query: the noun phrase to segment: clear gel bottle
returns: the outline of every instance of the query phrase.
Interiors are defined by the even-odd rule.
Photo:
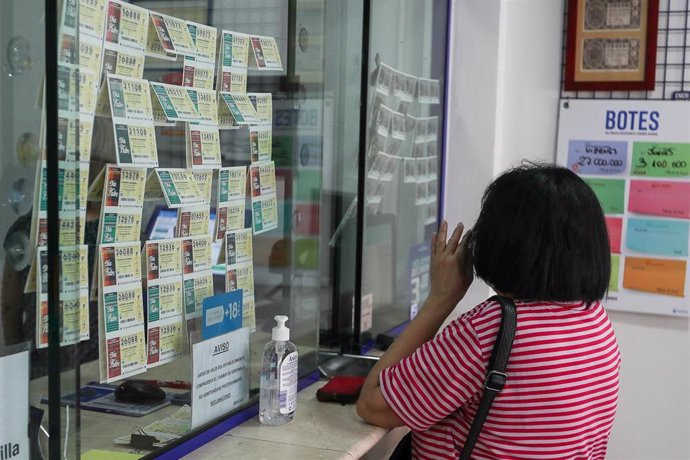
[[[260,401],[259,420],[262,424],[271,425],[281,425],[292,420],[295,413],[297,398],[298,362],[298,354],[296,346],[289,339],[289,329],[285,326],[288,316],[278,315],[274,317],[277,324],[272,330],[272,340],[266,344],[262,357],[260,380]]]

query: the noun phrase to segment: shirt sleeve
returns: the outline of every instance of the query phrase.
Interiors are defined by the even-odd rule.
[[[425,431],[470,401],[481,389],[483,385],[485,370],[478,338],[474,329],[467,319],[461,317],[449,324],[442,332],[397,364],[382,371],[380,375],[380,387],[384,398],[398,417],[410,428],[415,431]]]

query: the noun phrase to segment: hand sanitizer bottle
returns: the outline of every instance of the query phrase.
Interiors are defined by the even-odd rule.
[[[274,318],[278,324],[272,329],[272,340],[267,343],[263,351],[260,378],[260,403],[259,420],[262,424],[273,425],[281,425],[292,420],[295,413],[297,398],[298,362],[298,353],[294,344],[289,341],[289,329],[285,326],[288,316],[278,315]]]

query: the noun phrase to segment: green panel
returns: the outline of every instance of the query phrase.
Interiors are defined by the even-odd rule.
[[[318,203],[318,198],[321,192],[321,171],[316,169],[312,170],[302,169],[304,170],[298,170],[295,180],[295,192],[296,200],[298,201],[314,203]]]
[[[611,254],[611,276],[609,281],[608,290],[611,292],[618,292],[619,275],[620,255],[615,254]]]
[[[584,179],[587,184],[593,189],[600,203],[605,214],[624,214],[624,202],[625,180],[619,179]]]
[[[276,168],[284,167],[289,169],[292,165],[292,160],[293,136],[282,136],[274,135],[272,145],[272,159],[275,163]]]

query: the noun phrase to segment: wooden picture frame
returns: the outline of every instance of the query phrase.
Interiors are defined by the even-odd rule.
[[[625,0],[621,1],[601,0],[568,0],[564,89],[568,91],[612,91],[653,90],[655,86],[656,51],[658,24],[659,0]]]

